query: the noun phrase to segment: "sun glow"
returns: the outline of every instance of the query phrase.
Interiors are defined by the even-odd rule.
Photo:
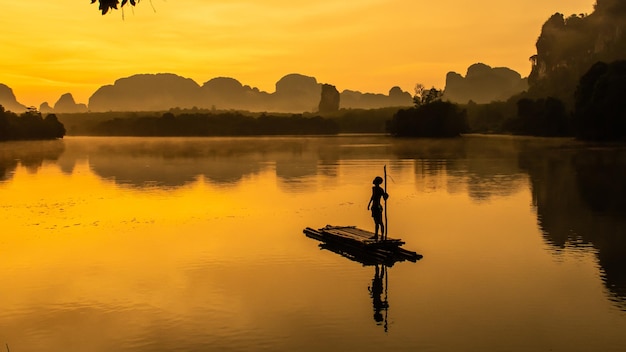
[[[534,45],[543,23],[554,13],[588,13],[592,11],[593,0],[502,2],[487,0],[472,2],[449,0],[425,4],[413,1],[382,1],[376,0],[342,3],[326,0],[309,3],[276,0],[256,2],[246,1],[217,2],[200,0],[143,2],[103,16],[87,0],[33,1],[8,1],[0,14],[3,32],[0,42],[0,83],[10,86],[22,104],[38,106],[43,100],[53,105],[62,93],[72,92],[77,102],[86,103],[95,90],[120,78],[140,73],[170,72],[194,79],[199,84],[219,76],[233,77],[243,83],[273,93],[275,82],[288,73],[299,73],[316,77],[321,82],[335,84],[339,90],[349,89],[375,93],[385,93],[396,85],[409,92],[418,82],[443,88],[446,72],[454,71],[464,74],[468,66],[476,62],[509,67],[526,76],[531,69],[527,58],[535,53]]]

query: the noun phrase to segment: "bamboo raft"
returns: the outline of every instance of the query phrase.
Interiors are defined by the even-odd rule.
[[[374,233],[352,226],[334,226],[329,225],[318,230],[308,227],[302,230],[307,237],[323,242],[320,246],[323,249],[332,251],[352,260],[357,261],[365,265],[385,264],[389,266],[396,262],[406,260],[415,262],[423,257],[417,253],[400,247],[406,243],[400,239],[387,238],[383,240],[376,241],[374,238]]]

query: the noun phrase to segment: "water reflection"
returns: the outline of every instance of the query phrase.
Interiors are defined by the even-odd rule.
[[[359,263],[364,266],[374,266],[374,276],[370,284],[367,289],[372,300],[373,312],[373,318],[376,324],[383,327],[385,332],[388,332],[388,312],[389,306],[388,293],[389,289],[388,282],[388,268],[393,266],[395,263],[407,260],[414,262],[421,259],[422,255],[410,256],[406,256],[399,254],[392,254],[393,250],[390,252],[381,252],[376,249],[370,249],[363,247],[354,246],[353,244],[338,242],[323,242],[318,245],[321,249],[330,251],[350,260]],[[317,240],[321,239],[311,237]],[[399,248],[397,250],[404,250]]]
[[[626,179],[626,149],[619,147],[588,148],[555,146],[547,149],[528,144],[520,153],[520,164],[529,174],[533,198],[533,204],[537,210],[537,217],[545,239],[557,253],[566,249],[583,249],[594,248],[603,273],[602,279],[612,298],[621,309],[626,310]]]
[[[96,175],[122,185],[134,187],[182,187],[201,179],[213,184],[224,186],[233,185],[273,167],[282,189],[291,192],[301,192],[314,187],[310,181],[318,175],[335,176],[339,173],[339,163],[358,160],[390,160],[390,170],[401,170],[411,166],[425,191],[434,191],[443,187],[453,193],[465,190],[460,185],[467,184],[469,196],[478,201],[487,200],[492,196],[506,196],[520,189],[524,177],[516,162],[519,146],[515,139],[471,138],[448,140],[394,140],[379,136],[349,136],[322,138],[168,138],[68,138],[62,141],[38,142],[3,143],[0,156],[0,177],[8,180],[20,161],[34,173],[44,160],[55,160],[63,172],[71,174],[78,162],[86,161]]]
[[[525,177],[517,162],[517,158],[522,140],[513,138],[482,136],[469,136],[461,139],[445,140],[432,140],[404,141],[400,143],[394,143],[393,153],[402,159],[408,159],[415,160],[415,173],[425,191],[433,192],[442,188],[452,193],[467,192],[471,198],[477,201],[487,201],[493,196],[508,196],[519,191],[523,184]]]
[[[64,151],[64,142],[56,139],[51,141],[29,141],[7,142],[0,142],[0,182],[10,180],[18,166],[22,165],[31,173],[37,173],[44,163],[49,161],[52,162],[58,160]]]
[[[60,141],[0,143],[0,183],[9,184],[20,165],[34,175],[47,163],[56,163],[62,172],[71,175],[79,163],[88,163],[91,171],[100,178],[110,180],[116,184],[137,188],[154,187],[167,189],[184,187],[200,180],[223,188],[239,184],[244,180],[267,171],[274,171],[280,190],[296,194],[311,191],[315,186],[316,177],[325,176],[332,180],[342,173],[342,165],[378,160],[389,165],[391,175],[407,170],[414,176],[418,192],[444,191],[453,194],[465,194],[476,202],[488,202],[495,197],[508,197],[530,185],[533,205],[544,239],[556,256],[567,250],[595,250],[603,275],[602,280],[615,303],[626,311],[626,150],[623,146],[598,147],[575,143],[569,140],[474,136],[450,140],[400,140],[377,136],[340,136],[336,137],[284,138],[280,137],[266,138],[70,138]],[[389,265],[385,263],[367,262],[363,265]]]
[[[388,330],[388,308],[389,310],[388,292],[387,265],[375,265],[374,278],[372,279],[372,283],[368,290],[372,299],[374,312],[373,317],[376,322],[381,326],[382,324],[386,333]]]

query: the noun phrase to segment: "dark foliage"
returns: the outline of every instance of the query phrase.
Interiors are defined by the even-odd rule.
[[[120,1],[116,0],[97,0],[99,4],[99,9],[102,13],[102,15],[106,14],[110,9],[118,9],[118,5],[122,7],[129,3],[133,6],[135,6],[137,1],[139,0],[122,0],[121,5],[120,5]],[[91,0],[92,4],[96,2],[96,0]]]
[[[399,109],[395,108],[365,109],[343,109],[331,113],[319,114],[307,113],[299,115],[271,113],[272,117],[278,119],[296,116],[304,119],[315,118],[321,118],[331,122],[324,122],[335,126],[337,133],[386,133],[386,124]],[[122,120],[145,118],[150,118],[145,121],[151,121],[162,117],[163,112],[86,112],[84,113],[72,113],[58,114],[59,119],[65,126],[68,135],[105,135],[103,126],[109,124],[108,120],[121,120],[115,123],[119,125],[127,124]],[[254,113],[243,111],[211,110],[207,109],[182,109],[177,108],[167,111],[179,121],[179,117],[186,115],[211,115],[238,114],[248,118],[257,119],[270,113]],[[313,132],[304,131],[305,134],[313,134]],[[265,126],[258,129],[265,130]]]
[[[523,98],[517,101],[517,117],[507,121],[505,125],[505,130],[514,134],[536,136],[565,136],[570,135],[570,123],[564,103],[557,98],[548,97],[548,98],[535,100],[527,98]]]
[[[177,116],[168,112],[159,117],[149,117],[117,118],[101,122],[93,128],[92,133],[98,135],[123,136],[239,136],[262,135],[310,135],[333,134],[338,133],[338,127],[334,121],[317,116],[313,117],[305,117],[301,115],[283,116],[274,116],[263,114],[257,118],[237,113],[221,113],[217,114],[205,113],[184,113]]]
[[[380,108],[378,109],[342,109],[332,114],[326,114],[324,117],[330,118],[337,123],[340,133],[385,133],[386,131],[388,121],[392,119],[393,116],[400,108]]]
[[[514,103],[510,101],[504,102],[494,102],[482,104],[477,104],[471,101],[463,107],[467,110],[467,113],[469,132],[476,133],[502,133],[506,132],[505,127],[506,122],[513,116],[515,116],[516,107]]]
[[[582,77],[576,91],[575,100],[575,133],[577,138],[585,140],[607,141],[626,140],[626,61],[622,60],[610,63],[598,62]]]
[[[446,137],[458,137],[460,134],[468,131],[467,119],[465,110],[461,110],[457,105],[449,102],[435,101],[434,102],[413,108],[399,110],[388,124],[388,132],[395,136],[404,137],[431,137],[435,138]]]
[[[44,119],[38,111],[30,110],[20,115],[7,111],[0,105],[0,141],[13,140],[39,140],[63,138],[65,131],[63,124],[58,121],[57,116],[53,114],[47,115]]]

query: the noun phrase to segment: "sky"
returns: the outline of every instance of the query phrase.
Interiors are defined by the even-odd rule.
[[[22,104],[38,107],[43,101],[53,105],[63,93],[72,93],[77,103],[88,103],[88,99],[100,86],[113,84],[116,79],[142,73],[174,73],[194,80],[201,85],[214,77],[232,77],[244,84],[269,92],[275,92],[275,83],[286,74],[296,73],[315,77],[319,83],[334,84],[340,92],[346,89],[387,94],[391,87],[398,86],[411,93],[417,83],[444,89],[446,73],[453,71],[464,75],[471,64],[481,62],[493,67],[508,67],[527,77],[531,68],[529,57],[536,53],[535,44],[543,23],[556,11],[566,15],[593,12],[594,0],[523,0],[513,1],[491,0],[441,0],[428,2],[421,0],[298,1],[274,0],[141,0],[135,8],[128,7],[103,16],[89,0],[35,0],[21,1],[2,0],[0,16],[0,82],[9,86]]]

